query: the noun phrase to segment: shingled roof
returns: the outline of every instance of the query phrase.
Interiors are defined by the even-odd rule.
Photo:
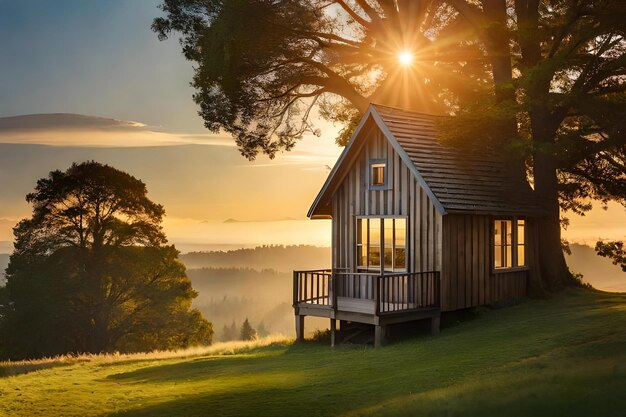
[[[535,203],[533,193],[528,185],[514,182],[507,173],[504,162],[489,152],[475,153],[463,153],[442,143],[437,133],[436,120],[442,117],[407,111],[379,105],[370,105],[354,135],[342,154],[309,212],[309,217],[314,217],[320,201],[329,197],[333,190],[331,184],[337,184],[340,179],[343,163],[353,151],[355,142],[359,140],[359,129],[371,118],[391,143],[431,198],[436,208],[443,214],[457,212],[468,212],[490,214],[519,214],[536,215],[542,212],[540,206]]]

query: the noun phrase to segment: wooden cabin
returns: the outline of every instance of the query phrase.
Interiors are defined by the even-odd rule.
[[[310,219],[332,219],[332,268],[311,271],[294,271],[293,296],[298,341],[303,339],[305,315],[330,318],[331,344],[335,343],[336,321],[366,323],[375,326],[375,345],[380,346],[384,340],[386,325],[429,318],[433,333],[439,332],[440,313],[496,302],[500,300],[525,296],[535,257],[537,231],[535,219],[542,211],[534,202],[530,186],[512,181],[504,163],[489,153],[462,153],[441,143],[437,136],[436,117],[378,105],[371,105],[335,165],[308,213]]]

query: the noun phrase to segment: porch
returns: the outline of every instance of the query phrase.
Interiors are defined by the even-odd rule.
[[[440,271],[390,273],[372,272],[352,272],[339,270],[321,269],[322,270],[293,271],[293,304],[295,312],[297,340],[301,341],[304,337],[304,317],[309,316],[330,318],[331,346],[336,343],[337,321],[371,324],[375,326],[374,344],[377,348],[383,344],[387,325],[424,319],[431,319],[431,331],[436,334],[439,330],[440,306]]]

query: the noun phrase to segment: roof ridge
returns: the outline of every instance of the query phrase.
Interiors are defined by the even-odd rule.
[[[437,114],[418,111],[405,109],[388,105],[377,103],[371,102],[370,105],[376,108],[385,108],[399,112],[407,114],[417,115],[441,118],[446,117],[451,117],[450,115],[442,114]]]

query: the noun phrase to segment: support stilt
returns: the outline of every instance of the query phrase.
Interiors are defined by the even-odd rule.
[[[375,325],[375,329],[374,348],[379,348],[383,346],[384,342],[385,330],[385,326]]]
[[[330,331],[331,343],[331,347],[334,347],[336,343],[336,319],[330,319]]]
[[[437,317],[433,317],[431,320],[431,333],[432,335],[436,335],[439,334],[440,330],[440,318],[438,315]]]
[[[303,315],[296,315],[295,318],[296,338],[296,342],[303,342],[304,340],[304,320],[305,316]]]

